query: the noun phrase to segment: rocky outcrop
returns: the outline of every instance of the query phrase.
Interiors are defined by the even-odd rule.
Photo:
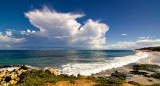
[[[56,70],[52,68],[48,68],[44,71],[47,72],[49,72],[57,76],[58,74],[59,76],[59,72]]]
[[[18,64],[19,69],[15,69],[12,71],[5,70],[1,71],[0,72],[0,86],[2,85],[3,86],[7,86],[11,84],[14,85],[15,84],[20,80],[19,75],[24,72],[28,70],[29,68],[26,67],[28,66],[19,66]],[[18,66],[5,66],[2,68],[16,67]]]
[[[25,65],[20,65],[22,66],[18,65],[14,65],[10,66],[6,65],[1,67],[0,68],[0,86],[7,86],[17,84],[17,83],[20,79],[20,75],[25,72],[29,70],[35,69],[37,68],[32,68]],[[43,71],[51,73],[57,76],[58,74],[59,76],[59,72],[56,70],[52,68],[48,68]],[[39,70],[38,68],[37,70]],[[13,70],[10,70],[11,69]]]

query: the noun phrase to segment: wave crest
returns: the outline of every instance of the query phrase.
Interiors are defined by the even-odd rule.
[[[89,76],[89,75],[97,73],[105,70],[114,68],[121,67],[128,64],[136,62],[143,58],[147,58],[149,55],[145,52],[138,51],[136,54],[122,57],[116,57],[112,60],[107,60],[104,62],[88,63],[79,63],[71,64],[71,63],[64,65],[62,65],[62,69],[59,71],[63,74],[74,75],[80,74],[85,76]]]

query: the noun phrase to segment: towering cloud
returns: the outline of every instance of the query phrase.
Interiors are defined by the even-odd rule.
[[[30,29],[26,31],[26,35],[30,35],[25,37],[28,43],[25,44],[31,43],[27,46],[38,48],[38,47],[45,48],[53,48],[72,49],[98,49],[103,47],[102,45],[106,43],[105,33],[109,30],[109,28],[106,24],[102,23],[99,22],[101,21],[95,21],[91,19],[89,19],[82,25],[75,20],[78,18],[80,18],[84,16],[83,14],[67,13],[60,13],[53,10],[50,10],[46,7],[45,6],[42,10],[38,10],[38,9],[27,12],[25,15],[29,20],[31,23],[31,24],[40,29],[40,31],[39,32],[31,33]],[[24,33],[23,31],[23,35],[25,35]]]
[[[50,10],[46,7],[45,7],[41,10],[37,9],[26,12],[25,15],[29,20],[32,25],[40,29],[38,30],[40,31],[35,31],[31,29],[27,29],[26,31],[17,31],[10,29],[6,29],[8,30],[4,33],[0,32],[0,49],[132,49],[149,46],[160,46],[160,39],[152,40],[147,37],[143,37],[137,38],[141,40],[139,40],[135,42],[120,42],[106,46],[106,39],[105,34],[109,29],[109,28],[106,24],[102,23],[99,20],[95,21],[91,19],[89,19],[83,24],[79,23],[76,19],[81,18],[85,15],[81,14],[75,13],[63,13],[57,12],[54,10]],[[14,35],[13,31],[14,32],[21,32],[17,35]],[[123,35],[128,35],[126,34],[120,34]]]

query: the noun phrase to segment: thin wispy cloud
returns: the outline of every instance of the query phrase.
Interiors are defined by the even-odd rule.
[[[124,36],[128,34],[120,34]]]
[[[139,37],[139,39],[149,39],[149,37]]]
[[[134,42],[119,42],[115,44],[108,45],[106,48],[107,49],[136,49],[144,47],[158,46],[160,46],[160,39],[150,40],[152,39],[148,40],[150,39],[141,39],[143,40],[138,40]]]

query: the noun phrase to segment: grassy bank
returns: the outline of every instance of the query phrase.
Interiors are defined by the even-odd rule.
[[[115,85],[119,85],[125,82],[123,79],[115,78],[117,79],[111,79],[101,78],[97,78],[90,76],[87,77],[79,75],[77,77],[72,75],[71,76],[64,74],[57,75],[57,76],[49,72],[47,72],[43,70],[38,70],[32,69],[34,70],[30,70],[23,73],[18,77],[20,77],[20,81],[16,84],[12,86],[30,86],[45,85],[45,83],[54,83],[54,84],[60,81],[68,81],[73,84],[74,84],[76,80],[82,80],[80,79],[91,80],[93,82],[98,83],[94,86],[100,86],[104,85],[102,86]]]

